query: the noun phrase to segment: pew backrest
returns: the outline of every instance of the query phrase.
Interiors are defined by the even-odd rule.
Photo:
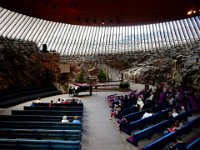
[[[0,148],[3,149],[20,149],[37,150],[35,149],[50,150],[50,149],[53,150],[80,150],[81,148],[81,146],[80,141],[70,141],[52,140],[36,140],[18,139],[0,139]]]

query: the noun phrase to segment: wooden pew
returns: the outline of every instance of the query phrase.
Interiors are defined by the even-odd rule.
[[[75,107],[71,106],[69,107],[65,106],[61,107],[55,107],[41,106],[34,107],[28,106],[24,106],[24,110],[62,110],[77,111],[83,111],[83,107]]]
[[[136,146],[138,146],[138,143],[141,139],[146,138],[150,139],[152,135],[156,133],[164,130],[168,127],[174,124],[176,120],[182,120],[186,118],[190,115],[192,115],[192,111],[188,111],[186,112],[181,114],[176,117],[172,118],[173,119],[166,120],[164,121],[154,125],[146,128],[140,131],[133,133],[133,135],[126,140]]]
[[[54,106],[57,107],[64,107],[64,106],[68,107],[72,106],[75,107],[79,107],[77,108],[82,107],[83,107],[83,103],[72,103],[66,104],[58,103],[54,103]],[[49,103],[34,103],[33,102],[34,106],[38,107],[39,106],[44,106],[48,107],[49,105]]]
[[[17,138],[32,139],[36,139],[40,140],[47,139],[64,140],[80,140],[81,138],[81,130],[53,130],[35,129],[0,129],[0,137],[3,138],[15,139]]]
[[[120,119],[122,118],[122,116],[135,112],[139,111],[138,110],[138,108],[134,107],[130,107],[132,108],[127,108],[120,111],[119,112],[116,117]]]
[[[124,116],[122,117],[125,118],[130,122],[131,122],[141,119],[141,118],[145,112],[147,110],[143,110],[139,112],[135,112]],[[162,105],[158,106],[150,108],[154,113],[159,112],[167,108],[169,106],[167,105]]]
[[[163,136],[160,138],[156,140],[142,148],[142,150],[154,150],[158,148],[159,147],[161,149],[167,144],[171,141],[176,140],[174,139],[178,136],[184,135],[182,134],[187,134],[194,128],[200,125],[200,117],[197,118],[189,122],[183,126],[180,130],[176,130],[175,132],[168,133],[167,135]]]
[[[131,113],[133,113],[139,110],[135,107],[131,108],[133,107],[130,108],[127,108],[122,110],[118,113],[117,118],[121,119],[122,117]],[[144,109],[152,108],[155,107],[155,103],[153,102],[151,103],[146,103],[143,108]]]
[[[189,150],[196,150],[200,148],[200,137],[199,137],[193,141],[189,144],[187,145],[186,149]]]
[[[80,141],[69,141],[51,140],[36,140],[18,139],[0,139],[0,149],[6,150],[7,149],[12,150],[10,149],[17,150],[26,150],[24,149],[33,150],[81,150],[81,148]]]
[[[38,115],[0,115],[0,120],[3,121],[32,121],[47,122],[47,121],[54,122],[61,122],[62,118],[62,116],[54,116]],[[74,116],[67,116],[68,120],[71,121],[73,120]],[[78,116],[78,118],[82,123],[82,116]]]
[[[81,124],[64,123],[58,122],[42,122],[36,121],[38,122],[34,121],[1,121],[0,119],[0,128],[4,128],[9,129],[7,128],[14,129],[41,129],[58,130],[81,130]]]
[[[12,115],[43,115],[58,116],[65,116],[63,115],[72,116],[81,116],[83,115],[83,111],[71,111],[65,110],[67,111],[61,110],[63,111],[55,110],[12,110]]]
[[[135,128],[139,128],[141,129],[145,126],[149,124],[154,124],[163,120],[164,117],[168,115],[168,112],[172,110],[171,108],[169,109],[162,111],[164,112],[160,112],[156,114],[155,114],[150,117],[142,119],[140,119],[130,123],[130,124],[123,128],[122,126],[122,131],[123,131],[128,134],[131,135],[131,131],[135,129]]]

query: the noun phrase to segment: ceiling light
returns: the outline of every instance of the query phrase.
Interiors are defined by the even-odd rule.
[[[187,15],[191,15],[192,13],[191,9],[190,11],[187,12]]]
[[[194,13],[196,13],[195,9],[193,12]]]

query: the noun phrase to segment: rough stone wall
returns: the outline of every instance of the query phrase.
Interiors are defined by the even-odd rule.
[[[50,82],[59,82],[60,80],[60,75],[61,73],[59,65],[60,64],[59,60],[60,62],[60,55],[56,53],[36,53],[32,54],[31,58],[34,62],[38,62],[42,67],[42,68],[46,74],[46,76]]]
[[[113,71],[116,70],[115,75],[116,77],[117,75],[119,80],[121,72],[124,76],[124,80],[130,81],[130,80],[136,83],[150,84],[154,84],[164,82],[168,82],[175,81],[175,86],[180,86],[184,82],[188,86],[199,87],[200,83],[199,63],[200,61],[198,50],[200,49],[200,43],[199,41],[195,43],[186,43],[181,45],[173,46],[169,48],[163,48],[158,50],[152,51],[146,51],[132,52],[121,54],[115,54],[92,56],[94,55],[88,56],[73,56],[62,58],[68,61],[71,65],[71,69],[72,71],[71,76],[71,80],[74,80],[81,70],[85,71],[84,72],[85,76],[92,76],[95,78],[100,68],[104,68],[104,69],[109,71],[108,75],[111,76]],[[198,57],[199,59],[197,63]]]
[[[47,73],[46,68],[50,69],[55,64],[51,64],[54,62],[43,62],[42,64],[40,60],[34,59],[34,55],[42,55],[42,53],[39,53],[39,49],[35,43],[26,41],[16,40],[0,37],[0,84],[0,90],[9,89],[15,88],[32,86],[45,84],[47,81],[46,77]],[[60,58],[58,57],[57,56],[56,61]]]

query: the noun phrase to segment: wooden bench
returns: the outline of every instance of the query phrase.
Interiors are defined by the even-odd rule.
[[[0,115],[0,120],[3,121],[34,121],[45,122],[49,121],[54,122],[61,122],[62,118],[62,116],[48,116],[44,115],[40,114],[42,115]],[[74,116],[67,116],[68,120],[71,121],[73,120]],[[78,118],[82,123],[82,116],[78,116]]]
[[[117,118],[121,119],[122,117],[131,113],[138,111],[138,108],[134,107],[132,108],[128,108],[121,110],[117,116]],[[155,107],[155,103],[153,102],[149,103],[146,103],[143,108],[143,109],[147,109],[150,108]]]
[[[81,107],[82,108],[83,107],[83,103],[71,103],[67,104],[59,103],[54,103],[54,106],[57,107],[65,107],[63,106],[71,107],[69,106]],[[34,106],[38,107],[39,106],[44,106],[48,107],[49,105],[49,103],[34,103],[33,102]]]
[[[9,150],[13,149],[14,150],[19,150],[23,149],[24,150],[26,149],[31,150],[64,150],[81,150],[81,148],[80,141],[69,141],[51,140],[36,140],[18,139],[0,139],[0,149]]]
[[[12,110],[12,115],[43,115],[58,116],[65,116],[63,115],[72,116],[81,116],[83,115],[83,111],[71,111],[65,110],[67,111],[61,110],[63,111],[57,110]]]
[[[151,116],[151,117],[146,118],[137,120],[133,122],[132,122],[125,127],[122,127],[121,130],[130,135],[131,135],[131,131],[135,129],[135,128],[139,128],[141,129],[145,126],[149,124],[154,124],[163,120],[164,117],[168,115],[168,112],[172,110],[171,108],[166,110],[165,110],[162,112],[160,112]]]
[[[41,106],[34,107],[28,106],[24,106],[24,110],[62,110],[77,111],[83,111],[83,107],[78,107],[72,106],[68,107],[68,106],[59,107],[55,107]]]
[[[64,140],[80,140],[81,138],[81,130],[54,130],[36,129],[0,129],[0,137],[3,138],[15,139],[17,138],[32,139],[36,139],[40,140],[45,139]]]
[[[8,107],[16,105],[26,101],[28,101],[32,99],[37,99],[35,98],[49,96],[61,94],[61,92],[57,91],[57,89],[55,87],[51,86],[41,86],[43,87],[26,88],[14,90],[11,90],[11,92],[4,92],[3,91],[4,95],[0,96],[0,107]]]
[[[120,119],[125,115],[135,112],[139,111],[138,110],[138,108],[134,107],[130,107],[132,108],[127,108],[120,111],[119,112],[116,117]]]
[[[174,139],[178,136],[184,135],[182,134],[187,134],[195,127],[199,126],[200,124],[200,117],[197,118],[189,122],[183,126],[180,130],[176,130],[175,132],[168,133],[167,135],[163,136],[155,141],[154,141],[142,148],[142,150],[154,150],[158,148],[159,147],[161,149],[167,144],[171,141],[176,140]]]
[[[140,131],[136,132],[130,137],[126,140],[136,146],[138,146],[138,143],[141,139],[146,138],[150,139],[153,135],[154,134],[156,133],[164,130],[168,127],[174,124],[176,120],[182,120],[186,118],[190,115],[192,115],[192,111],[188,111],[186,112],[181,114],[174,118],[167,120],[164,121],[154,125],[146,128]]]
[[[147,110],[143,110],[139,112],[135,112],[124,116],[122,117],[125,118],[130,122],[131,122],[141,119],[141,118],[145,112]],[[162,110],[166,109],[168,106],[169,105],[161,105],[159,106],[158,106],[150,108],[154,113],[159,112]]]
[[[58,122],[42,122],[36,121],[38,122],[34,121],[1,121],[0,119],[0,128],[4,128],[9,129],[7,128],[20,129],[41,129],[62,130],[81,130],[81,124],[64,123]]]

